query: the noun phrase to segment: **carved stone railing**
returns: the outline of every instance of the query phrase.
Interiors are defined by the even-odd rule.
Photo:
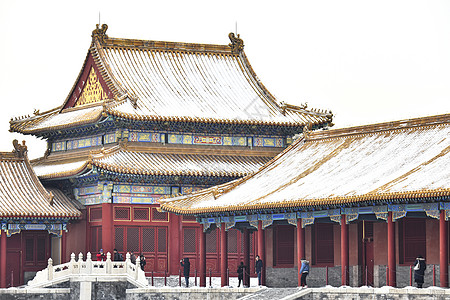
[[[69,262],[55,266],[53,266],[53,260],[49,258],[47,268],[36,273],[36,275],[34,279],[28,282],[27,286],[30,288],[48,286],[53,282],[74,276],[97,276],[99,281],[102,277],[115,276],[119,277],[124,276],[129,280],[137,284],[141,287],[144,287],[148,285],[148,281],[145,277],[145,272],[140,269],[140,257],[136,257],[136,265],[131,262],[129,253],[126,254],[126,261],[111,261],[111,255],[108,251],[106,261],[92,261],[90,252],[88,252],[85,261],[83,261],[83,255],[81,252],[78,256],[78,260],[76,262],[74,253],[71,254],[71,258]]]

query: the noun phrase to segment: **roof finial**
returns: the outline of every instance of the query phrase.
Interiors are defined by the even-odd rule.
[[[232,48],[232,52],[234,53],[238,53],[242,51],[244,47],[244,44],[242,39],[241,39],[239,34],[235,35],[235,34],[231,32],[228,36],[229,36],[231,43],[228,45]]]
[[[108,25],[106,24],[102,24],[100,29],[100,23],[98,24],[96,24],[96,30],[95,28],[92,32],[92,36],[93,38],[97,37],[102,43],[106,37],[107,40],[108,36],[106,34],[107,28],[108,30]],[[100,20],[100,16],[99,14],[99,18]]]

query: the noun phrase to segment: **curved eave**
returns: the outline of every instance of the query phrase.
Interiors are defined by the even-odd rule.
[[[371,202],[410,201],[420,199],[431,199],[441,197],[450,197],[450,189],[439,189],[437,190],[427,190],[407,192],[400,192],[380,194],[370,194],[357,196],[334,197],[318,199],[300,199],[293,201],[284,201],[273,203],[244,204],[240,205],[234,205],[219,207],[197,208],[182,208],[176,205],[177,202],[182,201],[186,201],[186,199],[176,201],[172,205],[171,203],[161,204],[161,209],[170,212],[178,214],[194,215],[216,213],[232,212],[255,211],[267,210],[288,209],[303,209],[324,206],[345,206]]]
[[[312,126],[326,124],[332,121],[326,116],[320,116],[316,118],[323,118],[323,121],[317,120],[312,122],[300,121],[291,121],[279,122],[275,121],[253,120],[220,119],[210,118],[204,118],[185,116],[170,116],[148,115],[142,115],[126,113],[114,110],[115,109],[108,109],[107,112],[112,115],[118,117],[135,121],[140,121],[179,122],[204,123],[229,124],[257,125],[264,126],[281,126],[290,127],[303,126],[307,124],[311,124]]]
[[[43,175],[38,176],[40,180],[58,179],[62,179],[81,175],[92,168],[90,162],[86,161],[82,166],[72,170],[70,170],[59,172],[51,173]]]
[[[47,132],[59,130],[63,130],[76,127],[94,124],[100,121],[103,116],[103,112],[99,112],[92,115],[94,116],[87,118],[74,118],[74,121],[69,122],[64,124],[56,125],[51,126],[32,129],[26,129],[32,127],[26,124],[21,126],[19,125],[13,125],[11,122],[10,131],[13,131],[24,134],[31,134],[38,135]],[[53,115],[42,120],[38,123],[33,123],[32,126],[34,127],[38,125],[51,117],[58,115],[53,113]]]
[[[219,177],[242,177],[250,174],[246,172],[217,172],[185,171],[162,171],[142,170],[138,170],[129,168],[125,168],[94,161],[92,165],[100,169],[103,169],[112,172],[120,174],[138,175],[145,176],[193,176],[198,177],[202,176]]]

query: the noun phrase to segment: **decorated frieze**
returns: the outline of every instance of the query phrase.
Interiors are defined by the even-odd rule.
[[[1,226],[2,230],[7,233],[5,234],[9,237],[14,234],[20,233],[23,230],[31,231],[36,230],[47,230],[51,234],[53,234],[59,237],[61,236],[63,231],[67,231],[67,223],[54,223],[32,222],[34,223],[28,222],[30,223],[2,223]]]
[[[393,204],[377,206],[357,207],[350,207],[333,209],[316,211],[284,213],[262,214],[235,216],[222,216],[203,218],[199,218],[199,222],[204,224],[204,228],[209,228],[211,224],[216,224],[225,223],[227,230],[235,226],[239,222],[248,222],[251,227],[258,228],[258,222],[262,220],[263,229],[273,224],[274,221],[281,220],[286,220],[289,224],[297,226],[297,219],[301,219],[303,228],[308,225],[313,225],[316,218],[327,218],[340,224],[342,215],[346,215],[346,222],[347,224],[358,219],[360,215],[365,215],[370,214],[374,215],[379,219],[387,221],[388,212],[393,212],[393,221],[406,216],[407,212],[423,212],[429,217],[439,219],[440,214],[440,210],[445,210],[447,221],[450,215],[450,203],[437,203],[401,204]]]
[[[76,200],[78,200],[81,204],[86,205],[91,205],[98,204],[102,203],[103,195],[104,191],[101,185],[93,185],[95,186],[90,186],[80,187],[74,188],[74,193]]]
[[[157,132],[141,131],[132,131],[134,130],[130,131],[128,136],[128,140],[134,142],[152,142],[161,143],[163,139],[160,137],[165,135]]]
[[[114,203],[120,203],[143,204],[153,204],[157,203],[160,198],[167,195],[171,195],[173,192],[178,193],[179,187],[164,186],[146,185],[117,184],[113,188],[112,199]]]
[[[181,194],[190,194],[201,190],[207,187],[205,185],[204,187],[198,186],[182,186],[181,189]]]
[[[122,135],[120,130],[116,130],[115,132],[111,132],[104,135],[104,144],[109,144],[114,143],[119,141]]]

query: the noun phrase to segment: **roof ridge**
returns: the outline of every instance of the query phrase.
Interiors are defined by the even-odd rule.
[[[384,122],[365,125],[354,126],[345,128],[317,131],[311,132],[307,140],[316,140],[342,137],[347,136],[364,134],[365,135],[379,132],[392,131],[403,129],[417,128],[450,123],[450,114],[441,114],[443,115],[438,115],[423,117]]]

